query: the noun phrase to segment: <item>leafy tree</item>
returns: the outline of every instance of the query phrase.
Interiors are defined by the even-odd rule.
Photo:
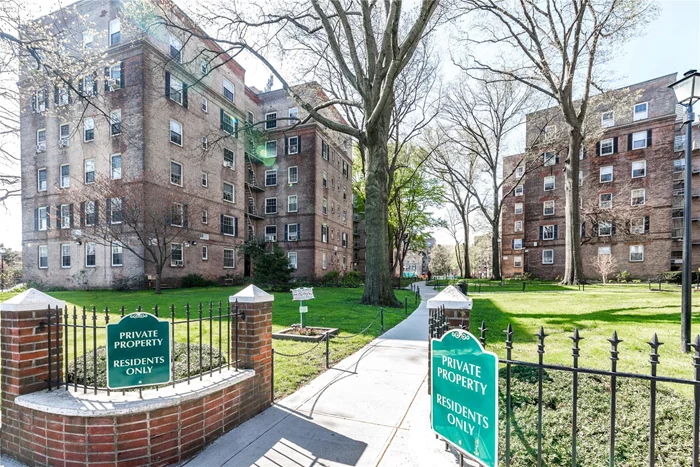
[[[288,257],[284,250],[275,243],[265,241],[264,237],[253,237],[246,240],[239,248],[240,255],[249,255],[252,262],[255,282],[261,287],[273,290],[289,291],[294,269],[290,266]]]
[[[436,245],[431,252],[431,258],[429,268],[433,275],[448,275],[452,269],[453,259],[453,252],[447,247],[443,245]]]

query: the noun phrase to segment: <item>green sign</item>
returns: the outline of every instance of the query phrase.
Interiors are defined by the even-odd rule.
[[[170,323],[158,319],[150,313],[137,312],[125,316],[117,323],[107,324],[107,387],[111,389],[118,389],[167,383],[171,382],[171,362]]]
[[[457,448],[489,467],[496,467],[498,463],[498,358],[494,353],[486,352],[475,337],[465,330],[457,329],[446,332],[440,339],[431,339],[431,385],[432,405],[431,424],[434,431]]]

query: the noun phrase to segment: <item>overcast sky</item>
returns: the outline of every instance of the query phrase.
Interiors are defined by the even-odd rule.
[[[700,0],[662,0],[660,3],[662,8],[659,17],[648,25],[646,34],[629,42],[620,49],[610,73],[619,87],[643,81],[674,72],[682,73],[693,68],[700,69]],[[21,216],[19,199],[8,203],[8,209],[0,208],[0,242],[15,249],[21,248]],[[253,59],[242,58],[241,63],[246,70],[246,84],[263,89],[270,73]],[[56,2],[33,1],[44,13],[56,9]],[[453,243],[446,232],[436,232],[435,236],[439,244]],[[448,51],[450,43],[439,49]],[[448,76],[451,70],[446,69]]]

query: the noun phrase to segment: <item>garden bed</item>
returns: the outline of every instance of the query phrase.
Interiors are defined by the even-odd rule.
[[[338,328],[332,328],[308,326],[304,328],[297,326],[293,326],[271,334],[273,339],[289,340],[311,342],[316,342],[325,339],[326,334],[333,336],[338,334]]]

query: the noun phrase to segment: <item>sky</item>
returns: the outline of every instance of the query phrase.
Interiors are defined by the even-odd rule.
[[[643,81],[674,72],[683,73],[690,69],[700,69],[700,0],[660,0],[661,10],[659,16],[646,27],[646,35],[632,39],[619,50],[610,71],[611,77],[619,87]],[[0,242],[14,249],[21,249],[21,216],[19,198],[8,203],[7,208],[0,207]],[[243,58],[239,61],[246,70],[246,84],[262,90],[270,74],[263,66],[252,58]],[[446,231],[437,231],[433,234],[439,244],[454,244]],[[50,2],[41,2],[41,9],[46,12],[51,11],[53,7],[44,6]],[[442,50],[449,50],[450,43],[446,43]]]

